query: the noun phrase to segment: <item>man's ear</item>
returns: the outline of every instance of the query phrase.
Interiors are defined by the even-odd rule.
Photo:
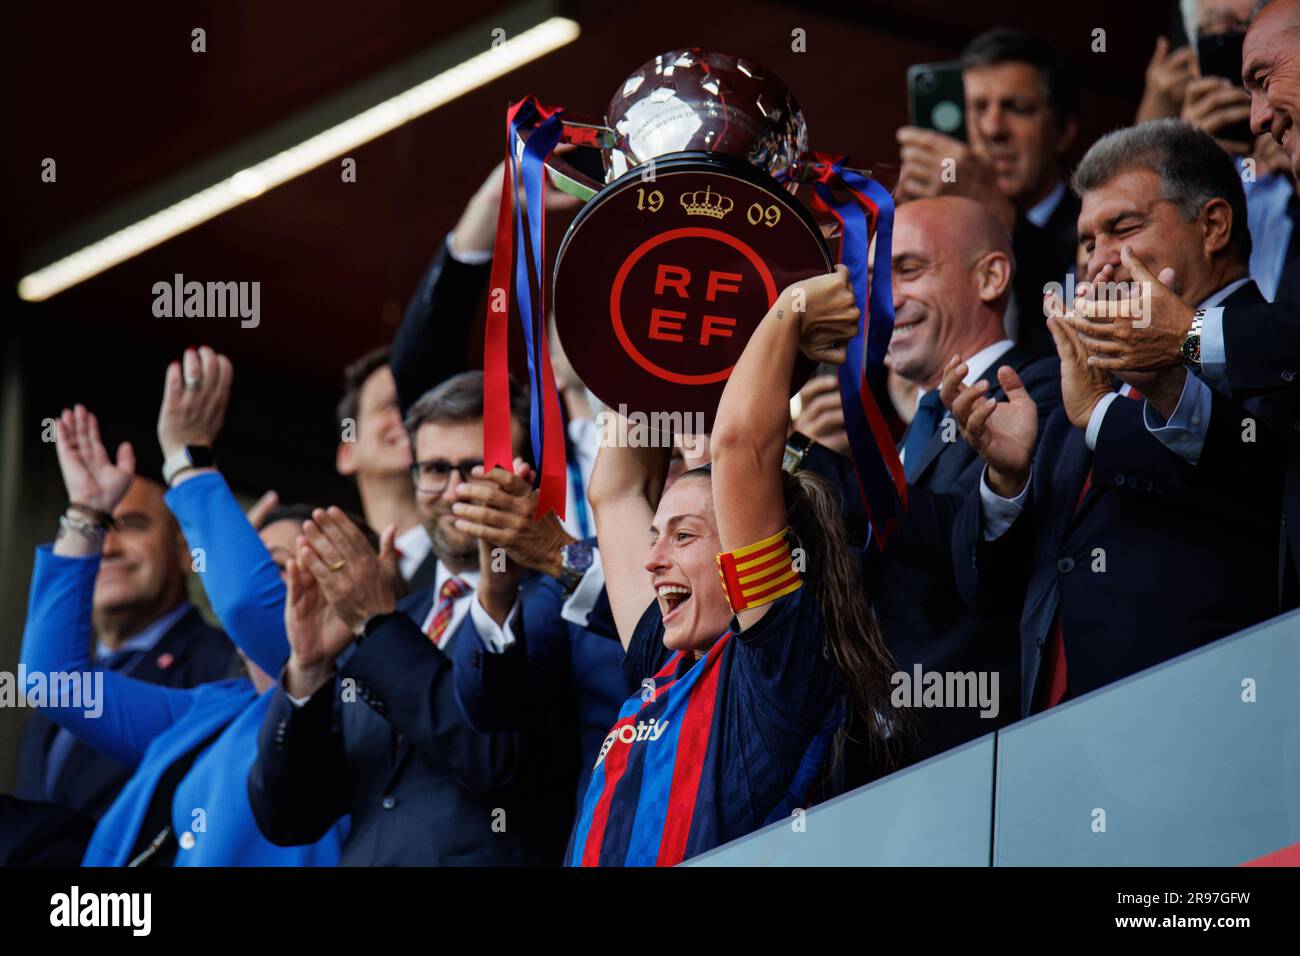
[[[1056,144],[1056,152],[1058,156],[1064,156],[1073,145],[1078,134],[1078,125],[1077,118],[1072,115],[1067,118],[1057,137]]]
[[[1233,224],[1233,213],[1230,203],[1221,197],[1216,197],[1207,202],[1202,211],[1202,218],[1205,247],[1208,254],[1212,256],[1222,252],[1230,243]]]
[[[336,471],[341,475],[346,477],[356,474],[358,469],[355,459],[354,442],[340,442],[337,447],[336,454]]]
[[[973,270],[976,283],[976,291],[981,301],[987,304],[995,303],[1006,294],[1012,279],[1012,264],[1004,252],[992,251],[977,260]]]

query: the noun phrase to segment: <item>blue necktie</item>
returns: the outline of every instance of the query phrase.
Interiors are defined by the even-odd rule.
[[[919,471],[922,455],[934,436],[943,412],[943,408],[938,390],[927,391],[920,399],[915,415],[901,443],[901,450],[904,454],[904,468],[907,479],[910,483]]]

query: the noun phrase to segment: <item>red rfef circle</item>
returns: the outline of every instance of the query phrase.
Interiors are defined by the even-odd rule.
[[[575,373],[606,406],[629,413],[684,412],[703,416],[698,430],[708,431],[726,382],[745,345],[783,287],[833,268],[821,231],[799,199],[743,160],[714,153],[686,153],[656,158],[654,178],[644,178],[636,169],[602,189],[577,215],[560,244],[553,273],[556,330]],[[704,221],[680,199],[685,194],[709,190],[735,203],[729,215]],[[795,392],[813,371],[813,363],[800,355],[791,382],[772,385]],[[755,205],[765,214],[758,218],[749,212]],[[616,281],[622,286],[610,308]],[[662,282],[665,267],[671,281]],[[708,285],[717,274],[718,286]]]
[[[701,374],[688,374],[672,372],[650,361],[633,344],[623,324],[621,305],[622,290],[628,274],[646,253],[666,243],[682,238],[703,238],[722,242],[743,254],[762,279],[768,299],[768,309],[775,301],[778,294],[773,276],[766,265],[748,245],[735,237],[717,230],[695,227],[686,227],[666,231],[643,242],[625,259],[612,284],[609,303],[612,326],[617,337],[624,350],[642,369],[663,380],[682,385],[707,385],[726,380],[735,364],[716,372]]]

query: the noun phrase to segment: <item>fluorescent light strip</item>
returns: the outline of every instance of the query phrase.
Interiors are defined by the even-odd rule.
[[[578,38],[580,27],[574,20],[554,16],[536,26],[278,154],[272,156],[20,279],[17,294],[26,301],[39,302],[106,270],[322,164],[380,136]]]

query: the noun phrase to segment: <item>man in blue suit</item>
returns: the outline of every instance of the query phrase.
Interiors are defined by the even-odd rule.
[[[610,611],[595,537],[575,542],[550,514],[535,522],[530,467],[517,459],[514,473],[477,471],[456,508],[458,529],[478,537],[484,569],[480,594],[503,630],[486,636],[474,616],[463,623],[456,650],[455,683],[458,700],[470,724],[484,731],[521,730],[540,712],[557,710],[573,745],[564,749],[558,777],[565,789],[575,787],[579,804],[605,737],[617,719],[618,710],[633,691],[622,671],[624,652]],[[495,552],[499,570],[490,567]]]
[[[1184,400],[1202,381],[1184,367],[1122,373],[1120,383],[1088,359],[1091,340],[1062,316],[1049,321],[1062,361],[1062,407],[1050,415],[1034,455],[1038,411],[1012,375],[1002,381],[1009,398],[995,404],[960,382],[957,368],[944,375],[943,399],[988,467],[959,514],[953,545],[954,565],[962,595],[977,608],[1023,605],[1020,621],[1023,713],[1038,712],[1272,616],[1278,609],[1275,562],[1281,482],[1275,471],[1213,486],[1197,476],[1200,448],[1193,442],[1204,416]],[[1138,317],[1150,298],[1128,283],[1149,274],[1178,289],[1185,303],[1205,309],[1261,300],[1248,272],[1250,249],[1244,193],[1232,163],[1208,135],[1177,120],[1163,120],[1111,133],[1092,146],[1074,175],[1081,197],[1080,236],[1089,255],[1087,286],[1069,318],[1123,305]],[[1237,406],[1229,417],[1239,423],[1252,413]]]
[[[138,476],[113,513],[119,525],[105,537],[103,562],[96,581],[93,603],[93,623],[98,644],[94,664],[161,686],[186,688],[229,677],[236,663],[234,647],[219,630],[207,624],[187,598],[186,584],[191,562],[189,550],[157,484]],[[113,801],[133,770],[79,741],[40,714],[33,714],[23,728],[15,795],[21,799],[56,804],[97,820]]]
[[[462,481],[482,460],[482,374],[473,371],[452,377],[415,403],[406,420],[414,451],[417,499],[438,559],[435,587],[398,600],[392,529],[386,529],[378,557],[341,513],[318,511],[305,526],[298,557],[319,582],[321,592],[355,636],[342,646],[305,643],[294,647],[283,680],[283,692],[268,711],[248,786],[259,829],[275,844],[310,842],[344,813],[351,816],[352,828],[340,861],[346,865],[494,865],[559,863],[567,833],[568,793],[549,784],[552,742],[560,738],[550,714],[538,713],[534,725],[523,731],[479,733],[466,722],[455,700],[453,657],[468,620],[483,634],[500,639],[501,627],[484,605],[479,541],[456,529],[452,506],[459,500]],[[522,448],[528,420],[526,395],[516,389],[512,407],[516,448]]]

